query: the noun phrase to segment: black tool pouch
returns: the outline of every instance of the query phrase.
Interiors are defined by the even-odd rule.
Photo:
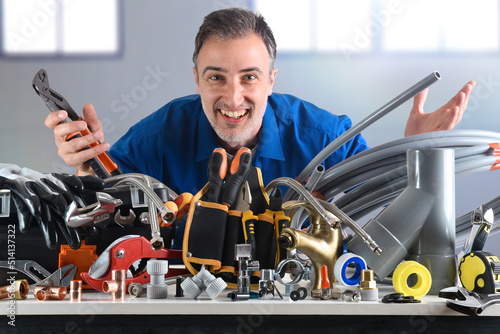
[[[279,261],[276,255],[277,249],[277,238],[276,231],[273,219],[263,214],[258,215],[258,220],[255,227],[256,239],[257,247],[256,251],[256,255],[260,265],[260,269],[274,269]]]
[[[245,243],[242,222],[242,212],[234,210],[228,210],[226,206],[222,204],[204,201],[209,185],[208,183],[202,190],[195,195],[192,201],[186,223],[183,242],[183,260],[188,270],[193,274],[197,274],[203,264],[212,273],[224,279],[230,288],[236,288],[238,272],[238,263],[235,259],[234,249],[235,245]],[[269,206],[269,199],[264,189],[260,169],[253,166],[247,178],[251,190],[252,198],[251,211],[260,218],[255,224],[256,256],[260,264],[260,269],[274,269],[279,259],[277,255],[277,236],[273,219],[263,214]],[[260,271],[253,273],[252,283],[257,283],[260,276]]]
[[[208,183],[201,191],[196,194],[192,201],[187,220],[184,234],[183,245],[183,259],[186,266],[191,272],[200,270],[202,264],[214,270],[219,270],[222,265],[222,259],[224,247],[225,233],[228,209],[225,205],[202,200],[202,195],[208,190]]]

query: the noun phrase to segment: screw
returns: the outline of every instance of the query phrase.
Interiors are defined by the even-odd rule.
[[[122,249],[118,250],[116,253],[116,257],[119,259],[123,258],[125,254],[125,251]]]

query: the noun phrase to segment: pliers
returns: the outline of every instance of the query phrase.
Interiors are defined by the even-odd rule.
[[[9,263],[9,261],[0,261],[0,267],[3,268],[9,269],[10,271],[15,270],[22,273],[35,282],[38,282],[50,276],[52,274],[48,271],[38,263],[34,261],[30,260],[17,260]]]
[[[50,88],[47,72],[44,69],[40,69],[33,78],[32,85],[35,91],[43,100],[50,111],[52,112],[60,110],[65,110],[68,114],[68,118],[60,122],[65,123],[72,121],[82,120],[81,119],[63,96]],[[97,176],[103,179],[113,175],[123,174],[120,168],[106,151],[105,152],[87,161],[95,172]],[[66,140],[70,140],[74,138],[87,135],[91,133],[87,127],[86,129],[74,134],[70,134]],[[85,148],[93,147],[99,144],[99,142],[94,142]]]
[[[450,308],[461,313],[468,315],[478,315],[482,313],[486,307],[496,303],[500,303],[500,294],[487,294],[472,292],[462,287],[451,287],[443,289],[439,293],[439,297],[448,299],[446,305]]]
[[[227,154],[225,150],[221,148],[216,148],[210,157],[208,163],[207,171],[209,182],[209,187],[207,193],[207,201],[224,204],[230,209],[236,200],[241,186],[250,171],[252,158],[251,152],[248,148],[242,147],[237,151],[228,169],[228,163]]]
[[[30,285],[31,290],[36,286],[40,285],[55,286],[63,286],[68,287],[71,280],[73,280],[77,271],[76,265],[70,264],[58,269],[53,273],[51,273],[35,261],[29,260],[17,260],[11,264],[7,261],[0,261],[0,267],[18,271],[24,274],[36,283]]]
[[[69,287],[70,283],[75,277],[77,271],[77,267],[71,263],[67,265],[58,269],[47,277],[46,278],[31,285],[30,286],[30,290],[37,286],[43,285],[48,286],[60,286]]]
[[[256,259],[256,249],[255,226],[256,221],[257,222],[258,218],[250,209],[252,202],[252,197],[250,187],[248,181],[245,181],[242,185],[238,194],[235,204],[235,210],[242,212],[242,223],[245,241],[246,244],[250,244],[252,248],[251,253],[252,259]]]
[[[260,215],[266,216],[269,221],[274,221],[274,223],[276,234],[276,242],[279,246],[278,239],[282,230],[287,227],[291,219],[285,215],[284,210],[282,210],[282,202],[283,198],[281,189],[277,186],[269,195],[269,209]],[[287,258],[287,252],[285,248],[279,247],[279,251],[277,253],[277,259],[276,264]]]

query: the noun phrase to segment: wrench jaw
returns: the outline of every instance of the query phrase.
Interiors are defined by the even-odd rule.
[[[468,290],[462,287],[454,287],[441,290],[439,294],[440,297],[449,299],[446,303],[447,306],[452,309],[463,314],[474,316],[481,314],[487,306],[497,303],[500,303],[500,294],[485,294],[468,291]]]
[[[110,220],[112,214],[115,210],[115,208],[123,204],[122,200],[113,198],[111,195],[103,192],[97,192],[96,195],[98,202],[82,208],[78,208],[76,203],[72,202],[67,208],[64,217],[64,219],[67,225],[74,228],[84,226],[100,225]]]
[[[448,300],[446,303],[447,307],[461,313],[466,315],[475,316],[481,313],[483,309],[482,308],[479,303],[467,303],[462,301],[458,301]],[[471,305],[473,304],[477,304],[475,306]]]

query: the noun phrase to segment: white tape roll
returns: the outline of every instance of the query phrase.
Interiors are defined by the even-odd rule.
[[[346,253],[338,258],[334,266],[334,275],[336,280],[340,283],[351,286],[358,285],[360,281],[361,277],[361,271],[368,268],[367,267],[365,260],[359,256],[355,254],[351,253]],[[348,276],[347,271],[348,267],[351,263],[355,265],[355,270],[354,274]]]

